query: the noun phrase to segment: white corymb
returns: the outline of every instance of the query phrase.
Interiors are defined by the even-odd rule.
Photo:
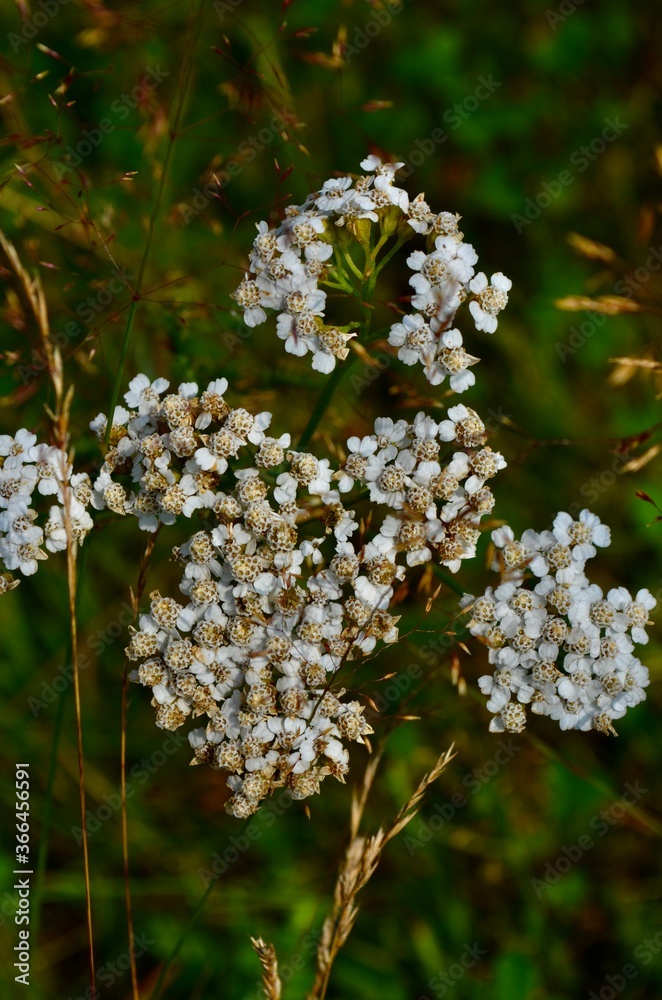
[[[217,378],[201,391],[195,383],[184,383],[171,393],[165,380],[136,377],[111,427],[105,461],[89,493],[96,508],[137,517],[140,528],[149,531],[183,518],[196,518],[195,530],[173,553],[182,567],[179,601],[153,593],[149,614],[142,615],[127,652],[139,664],[133,678],[152,689],[158,725],[171,730],[194,718],[205,720],[190,738],[196,759],[228,772],[234,815],[249,815],[273,789],[285,784],[297,798],[313,794],[328,773],[342,779],[347,771],[347,741],[360,741],[371,731],[359,702],[346,702],[333,678],[346,661],[370,655],[379,644],[398,641],[397,619],[389,611],[395,588],[413,566],[435,559],[454,571],[475,552],[481,518],[491,510],[491,494],[485,484],[503,465],[502,457],[485,447],[485,428],[473,411],[461,406],[440,422],[420,411],[412,420],[378,417],[371,434],[350,437],[340,469],[328,458],[290,448],[290,435],[266,437],[272,416],[231,406],[226,379]],[[353,507],[367,495],[373,512],[369,538]],[[60,546],[62,525],[54,514],[49,520],[47,548]],[[13,528],[15,544],[40,539],[26,520],[22,539]],[[101,439],[106,435],[107,421],[101,414],[92,424]]]
[[[467,594],[461,603],[471,615],[468,629],[486,643],[494,673],[480,678],[479,685],[488,698],[487,708],[493,715],[490,730],[519,732],[526,726],[526,704],[535,714],[546,715],[558,722],[560,728],[614,732],[613,723],[644,698],[649,679],[648,671],[633,654],[634,644],[648,642],[645,627],[656,602],[648,590],[640,590],[633,598],[624,587],[614,588],[605,595],[600,587],[589,581],[584,572],[586,562],[596,555],[596,546],[605,547],[610,543],[609,529],[591,512],[583,509],[577,519],[563,511],[555,517],[551,531],[526,531],[518,541],[508,526],[495,530],[492,536],[498,555],[494,568],[501,570],[503,582],[495,591],[489,588],[478,600]]]
[[[361,302],[364,292],[355,279],[367,280],[379,263],[378,249],[389,250],[388,241],[429,237],[428,250],[418,249],[407,252],[406,262],[411,270],[411,306],[417,311],[392,325],[388,342],[398,349],[398,358],[408,365],[421,364],[431,385],[440,385],[447,377],[452,391],[463,392],[476,382],[469,368],[480,360],[465,351],[460,330],[451,329],[459,307],[468,301],[477,328],[494,332],[498,312],[505,306],[511,282],[498,271],[489,285],[484,274],[475,275],[477,253],[458,230],[459,216],[449,212],[434,213],[421,193],[411,201],[406,191],[395,184],[396,174],[404,163],[385,163],[371,154],[360,163],[366,173],[355,177],[343,176],[329,179],[301,205],[288,206],[281,224],[271,230],[266,222],[260,222],[249,258],[249,269],[233,295],[247,326],[254,327],[266,321],[270,312],[276,313],[276,330],[288,353],[301,357],[311,352],[313,369],[327,375],[348,356],[347,340],[357,332],[337,329],[326,317],[327,288],[335,294],[353,294]],[[363,275],[347,246],[351,239],[364,244],[359,256],[366,254],[365,243],[376,246],[376,256]],[[357,235],[359,225],[379,228],[374,234]]]
[[[268,435],[273,415],[233,405],[226,378],[183,383],[171,392],[167,379],[136,375],[110,421],[101,413],[89,425],[104,445],[104,461],[92,484],[85,474],[74,475],[67,455],[38,441],[28,429],[0,439],[0,554],[7,568],[31,575],[45,556],[84,538],[93,525],[87,507],[137,519],[139,528],[151,532],[187,519],[192,526],[171,554],[180,569],[178,599],[152,591],[149,608],[132,631],[126,655],[137,664],[131,679],[150,689],[158,727],[171,730],[195,720],[189,739],[196,762],[226,773],[232,814],[247,818],[278,787],[301,799],[316,793],[327,775],[345,780],[350,745],[373,732],[362,703],[346,690],[355,674],[355,663],[398,639],[398,616],[392,612],[407,592],[414,567],[436,562],[455,574],[475,555],[494,503],[492,481],[507,464],[488,444],[487,428],[476,411],[462,403],[443,407],[449,395],[472,388],[477,359],[467,352],[456,316],[467,306],[479,331],[494,332],[512,283],[500,273],[476,275],[477,254],[458,229],[459,215],[433,212],[422,194],[412,199],[394,183],[399,166],[371,156],[362,161],[364,176],[331,178],[301,205],[288,207],[277,229],[259,222],[246,273],[234,295],[249,327],[276,313],[276,332],[292,355],[312,354],[312,368],[327,374],[348,357],[353,337],[366,335],[379,256],[420,237],[418,249],[406,251],[410,292],[405,309],[383,334],[405,366],[421,365],[431,386],[446,384],[435,400],[434,415],[406,410],[408,395],[393,396],[392,416],[377,417],[369,434],[352,411],[353,434],[344,446],[334,438],[333,421],[320,426],[327,456],[299,449],[290,433]],[[585,576],[585,563],[610,542],[609,529],[588,511],[557,514],[550,528],[516,535],[506,524],[492,531],[493,567],[502,575],[498,587],[463,599],[469,630],[487,647],[490,671],[479,679],[495,732],[520,732],[531,714],[550,716],[563,729],[613,731],[613,722],[644,697],[649,672],[634,655],[635,644],[644,643],[654,600],[648,590],[602,589]],[[334,297],[354,292],[362,319],[336,327],[328,319]],[[42,497],[48,511],[44,520],[31,502]],[[0,594],[16,584],[0,575]]]

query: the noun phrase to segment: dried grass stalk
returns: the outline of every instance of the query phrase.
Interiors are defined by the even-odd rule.
[[[373,875],[380,861],[384,847],[408,825],[421,807],[426,790],[443,772],[454,756],[452,746],[440,756],[432,770],[424,775],[414,793],[400,809],[390,825],[386,828],[380,827],[374,835],[368,837],[358,834],[369,792],[373,783],[380,757],[376,756],[368,764],[361,787],[353,796],[350,829],[350,839],[339,868],[331,911],[324,923],[317,953],[315,982],[307,1000],[325,1000],[330,974],[334,960],[346,941],[355,923],[358,913],[357,895]]]
[[[60,426],[56,426],[57,437],[65,437],[66,423],[62,423],[68,415],[69,397],[66,407],[63,403],[64,384],[62,360],[60,350],[51,337],[46,300],[38,273],[31,276],[24,267],[14,246],[0,230],[0,244],[12,269],[16,276],[36,322],[48,368],[48,373],[55,389],[56,407]],[[57,422],[52,412],[51,417]]]
[[[77,605],[77,543],[71,527],[71,495],[65,492],[64,507],[64,524],[67,536],[67,572],[70,626],[71,653],[73,672],[82,839],[89,963],[92,1000],[97,997],[96,982],[87,824],[84,758],[78,652]],[[23,265],[14,245],[0,231],[0,244],[15,274],[35,320],[48,364],[48,373],[54,389],[55,401],[53,409],[44,407],[52,423],[55,444],[65,455],[69,445],[69,420],[73,391],[73,385],[65,393],[62,359],[59,347],[52,341],[45,295],[38,274],[30,275]],[[62,482],[66,480],[66,470],[62,469]]]
[[[262,966],[262,973],[263,989],[266,1000],[281,1000],[282,992],[282,986],[278,971],[278,965],[276,953],[273,944],[268,944],[261,938],[250,937],[251,944],[259,959]]]

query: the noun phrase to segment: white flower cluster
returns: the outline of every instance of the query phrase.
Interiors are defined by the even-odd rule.
[[[398,552],[406,552],[406,562],[410,567],[434,557],[453,572],[457,572],[462,560],[475,556],[481,518],[493,510],[494,498],[488,483],[506,464],[501,454],[486,446],[486,428],[476,412],[461,404],[447,410],[447,418],[438,423],[421,411],[411,425],[404,420],[394,421],[390,418],[377,418],[372,435],[348,440],[349,455],[340,473],[339,489],[344,493],[357,484],[367,487],[371,502],[386,505],[394,512],[385,518],[372,544],[377,552],[394,560]],[[454,451],[442,466],[441,449],[445,445],[458,444],[461,450]]]
[[[558,513],[551,531],[526,531],[518,541],[509,527],[499,528],[491,534],[499,555],[493,567],[502,571],[502,583],[494,590],[490,587],[479,599],[466,594],[461,603],[472,614],[468,629],[488,646],[494,673],[480,678],[479,687],[488,697],[487,707],[494,715],[489,730],[519,732],[526,727],[526,704],[534,714],[551,716],[562,729],[596,730],[613,734],[613,721],[622,718],[628,709],[643,700],[649,680],[648,670],[633,654],[634,644],[646,643],[649,613],[656,603],[648,590],[640,590],[634,598],[621,586],[604,595],[602,589],[589,581],[584,572],[586,562],[596,554],[596,548],[610,545],[610,532],[591,511],[582,510],[577,521],[566,513]]]
[[[232,813],[248,816],[274,788],[285,784],[296,798],[314,793],[327,773],[342,779],[349,764],[345,741],[360,741],[371,731],[359,702],[345,699],[340,672],[345,664],[371,653],[377,644],[397,641],[397,620],[388,612],[395,586],[409,567],[434,557],[454,570],[474,552],[482,515],[492,510],[493,498],[487,482],[506,463],[485,445],[487,431],[476,414],[463,405],[453,407],[439,424],[421,413],[412,421],[378,418],[374,434],[348,440],[348,460],[336,471],[328,460],[290,449],[290,436],[266,437],[272,414],[233,409],[225,400],[226,380],[218,378],[202,393],[190,382],[169,393],[167,381],[139,375],[131,382],[124,407],[116,408],[106,460],[94,484],[93,505],[136,516],[145,531],[196,514],[202,525],[174,554],[184,567],[179,601],[156,593],[131,640],[127,655],[142,662],[133,678],[152,688],[159,726],[174,730],[190,717],[207,716],[206,726],[190,734],[196,760],[230,772]],[[368,493],[372,512],[383,510],[369,538],[352,509]],[[102,439],[107,431],[106,417],[99,415],[92,424]],[[442,446],[450,452],[442,465]],[[240,452],[247,464],[237,468]]]
[[[456,233],[451,236],[438,236],[430,253],[415,250],[407,259],[408,266],[416,272],[408,281],[415,291],[410,303],[418,310],[392,326],[388,338],[390,344],[399,348],[398,356],[406,365],[422,364],[428,381],[434,385],[440,385],[448,375],[451,389],[459,394],[475,384],[475,375],[468,369],[480,360],[465,352],[461,332],[452,326],[458,307],[474,292],[469,307],[477,329],[492,333],[497,329],[497,315],[507,304],[511,281],[500,273],[493,274],[489,284],[483,272],[474,276],[473,264],[478,260],[472,246],[462,242],[462,234]]]
[[[355,332],[324,323],[327,293],[318,286],[325,283],[337,289],[352,276],[339,277],[347,232],[357,234],[357,223],[380,225],[381,237],[373,242],[381,246],[391,237],[400,244],[420,234],[427,238],[427,252],[417,249],[406,260],[414,275],[408,280],[414,291],[410,301],[416,311],[391,326],[388,342],[398,349],[398,357],[407,365],[422,363],[428,381],[437,386],[448,376],[451,389],[461,393],[476,381],[469,368],[479,360],[466,352],[460,331],[451,327],[458,307],[467,300],[476,328],[493,334],[497,327],[497,316],[507,304],[511,281],[499,272],[489,281],[484,273],[474,273],[478,257],[458,229],[459,216],[448,212],[433,213],[422,194],[410,201],[407,192],[395,185],[394,176],[403,163],[385,164],[372,154],[360,163],[367,172],[354,180],[348,176],[329,179],[300,206],[290,206],[281,225],[275,229],[260,221],[250,257],[249,272],[232,296],[243,310],[245,324],[253,327],[267,320],[267,310],[277,311],[277,332],[288,352],[300,356],[313,352],[312,368],[327,373],[333,370],[337,360],[348,357],[347,343]],[[364,231],[358,240],[367,243],[369,238]],[[334,272],[334,248],[338,250]]]
[[[312,351],[312,368],[327,374],[334,369],[337,358],[344,359],[348,356],[347,342],[353,334],[325,324],[323,320],[327,295],[317,284],[327,272],[327,262],[333,253],[333,247],[324,240],[326,215],[309,199],[305,205],[290,208],[285,220],[277,230],[270,230],[265,222],[260,222],[250,257],[250,270],[256,277],[245,276],[232,296],[244,312],[244,321],[251,328],[267,320],[267,309],[278,311],[277,336],[284,341],[287,352],[300,357]]]
[[[344,778],[348,755],[342,741],[361,741],[370,730],[358,701],[343,701],[344,689],[333,682],[344,663],[370,653],[377,643],[397,640],[396,620],[387,611],[399,571],[394,561],[353,539],[359,528],[353,512],[342,507],[329,461],[289,449],[289,435],[274,439],[264,435],[272,415],[232,409],[223,398],[227,383],[219,378],[198,396],[197,386],[187,384],[167,395],[168,382],[137,376],[124,399],[132,410],[116,409],[106,462],[94,486],[94,505],[137,516],[146,531],[197,511],[205,526],[175,552],[184,568],[179,602],[153,593],[150,613],[142,616],[128,648],[130,658],[143,661],[132,678],[152,688],[159,726],[174,730],[190,717],[207,716],[206,726],[190,734],[196,760],[230,772],[231,810],[237,816],[250,815],[273,788],[286,784],[296,798],[313,794],[326,774]],[[248,467],[228,469],[229,463],[252,445]],[[106,421],[102,414],[92,423],[101,438],[105,435]]]
[[[47,551],[53,553],[67,549],[68,526],[75,541],[82,541],[93,525],[86,509],[90,502],[91,492],[89,477],[85,473],[73,475],[67,456],[61,449],[38,442],[35,434],[23,428],[13,436],[0,434],[0,558],[7,570],[18,571],[26,577],[36,573],[39,561],[47,559]],[[40,512],[33,504],[39,498],[45,498],[43,504],[50,502],[47,515],[40,526],[37,522]],[[12,589],[20,582],[0,575],[0,594]]]
[[[109,448],[99,475],[95,480],[92,504],[97,509],[107,508],[119,514],[135,514],[142,530],[155,531],[160,524],[172,525],[180,514],[189,518],[196,510],[213,506],[216,500],[215,491],[230,462],[251,445],[259,447],[256,461],[266,469],[283,461],[283,449],[291,443],[288,434],[276,440],[265,435],[272,415],[265,412],[254,415],[241,408],[232,409],[223,397],[228,384],[226,379],[213,380],[200,395],[196,383],[182,383],[176,393],[167,393],[169,382],[161,377],[151,382],[145,374],[139,374],[131,382],[124,398],[128,408],[116,406],[109,438]],[[101,413],[89,424],[102,442],[107,437],[107,417]],[[129,478],[128,488],[119,480]]]

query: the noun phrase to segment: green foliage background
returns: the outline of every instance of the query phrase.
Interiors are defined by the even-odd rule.
[[[496,485],[497,515],[518,529],[547,526],[556,510],[587,504],[614,528],[614,543],[595,566],[599,582],[662,590],[661,542],[654,509],[634,497],[637,488],[660,500],[658,461],[624,473],[624,462],[654,444],[656,433],[624,456],[617,441],[655,426],[661,417],[655,377],[644,371],[620,386],[608,381],[616,355],[659,357],[659,313],[599,318],[557,310],[555,298],[613,290],[615,276],[572,251],[569,231],[604,242],[635,268],[662,242],[656,211],[661,189],[656,164],[662,78],[655,6],[614,1],[548,8],[535,0],[408,2],[397,8],[357,2],[230,3],[93,2],[70,0],[27,40],[40,4],[26,1],[2,8],[0,225],[45,283],[53,331],[77,328],[64,349],[67,377],[74,383],[73,430],[79,465],[99,461],[87,422],[109,403],[130,301],[122,289],[96,316],[84,305],[110,285],[114,262],[135,279],[155,217],[126,370],[201,382],[225,373],[237,399],[272,410],[277,431],[302,429],[322,381],[304,362],[286,356],[270,322],[247,335],[227,296],[239,280],[256,221],[337,171],[354,171],[367,151],[380,150],[413,163],[409,192],[425,191],[435,208],[462,212],[464,231],[488,273],[501,269],[514,280],[510,304],[495,336],[480,340],[481,363],[472,405],[499,422],[493,443],[510,463]],[[496,768],[497,743],[474,683],[485,667],[482,650],[460,657],[469,695],[461,698],[449,679],[449,653],[435,642],[454,613],[456,596],[446,586],[419,632],[375,663],[363,691],[390,700],[384,716],[420,715],[394,729],[369,813],[372,827],[395,812],[442,749],[454,740],[458,754],[405,837],[390,844],[379,872],[364,892],[357,927],[334,969],[330,998],[404,1000],[444,995],[438,977],[476,943],[486,954],[447,992],[459,1000],[559,1000],[609,994],[608,980],[630,962],[637,971],[623,995],[635,1000],[662,995],[662,959],[641,945],[660,931],[660,631],[645,652],[653,676],[648,700],[619,724],[619,739],[564,733],[543,719],[512,741],[513,759]],[[347,825],[351,788],[328,782],[306,816],[299,806],[253,819],[254,840],[201,897],[216,854],[230,856],[246,830],[223,812],[224,780],[207,768],[189,769],[186,746],[157,766],[166,735],[156,729],[145,691],[131,691],[128,732],[130,866],[136,932],[150,941],[139,961],[142,997],[149,997],[164,963],[174,956],[160,996],[203,1000],[257,997],[258,966],[247,935],[272,940],[290,976],[285,997],[302,997],[312,977],[311,934],[322,926]],[[67,659],[67,607],[64,562],[55,557],[0,603],[3,770],[10,779],[15,761],[32,764],[34,851],[46,850],[40,931],[29,995],[40,998],[84,997],[87,984],[81,851],[72,830],[80,825],[72,691],[47,695]],[[111,816],[90,834],[92,890],[101,997],[129,997],[130,975],[107,972],[127,952],[118,796],[123,637],[112,637],[146,540],[133,525],[113,522],[91,538],[80,610],[84,731],[90,811],[110,803]],[[0,429],[39,426],[51,389],[42,373],[23,381],[39,344],[8,289],[0,332]],[[365,429],[376,413],[440,405],[418,373],[394,363],[373,382],[343,384],[317,446]],[[14,996],[12,908],[12,782],[1,800],[7,821],[0,875],[3,974]],[[552,886],[532,883],[587,834],[594,845]],[[158,540],[147,588],[175,589],[166,532]],[[67,153],[105,118],[115,126],[74,170],[63,171]],[[558,176],[567,169],[573,179],[533,221],[513,222]],[[422,677],[398,700],[377,677],[415,664]],[[579,150],[600,136],[608,118],[628,126],[589,162]],[[167,76],[144,100],[123,99],[158,67]],[[467,591],[486,582],[484,542],[480,558],[460,576]],[[48,840],[46,792],[57,721],[61,718]],[[402,607],[404,632],[420,625],[421,600],[414,593]],[[635,811],[618,807],[627,782],[646,788]],[[481,77],[499,84],[486,100],[472,100]],[[652,273],[641,287],[658,304],[660,280]],[[606,808],[614,822],[605,834],[597,815]],[[230,162],[237,165],[225,187],[216,186]],[[365,764],[359,748],[352,763],[355,778]],[[564,359],[557,346],[584,341]],[[466,803],[449,815],[454,793]]]

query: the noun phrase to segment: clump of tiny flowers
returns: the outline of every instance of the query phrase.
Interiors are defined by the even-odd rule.
[[[301,205],[288,207],[283,222],[275,229],[260,221],[251,253],[248,272],[233,295],[250,328],[266,321],[269,310],[277,313],[277,334],[285,343],[285,350],[300,357],[312,351],[312,368],[327,374],[349,354],[348,341],[358,332],[350,326],[340,327],[325,322],[327,294],[321,286],[352,293],[352,267],[347,271],[348,249],[353,241],[375,248],[365,275],[369,276],[380,270],[377,250],[392,252],[417,236],[425,237],[426,249],[413,250],[407,258],[413,294],[410,301],[415,311],[390,326],[388,342],[398,349],[398,358],[408,365],[421,364],[430,383],[440,385],[448,376],[451,389],[461,393],[476,382],[470,368],[480,360],[465,351],[461,332],[453,326],[458,307],[466,302],[477,329],[493,334],[497,327],[499,314],[507,304],[511,281],[498,271],[489,280],[484,273],[474,271],[478,258],[474,248],[464,241],[458,225],[461,216],[448,212],[434,213],[421,193],[412,199],[393,182],[403,163],[384,163],[373,154],[360,163],[366,174],[330,178]],[[379,229],[374,237],[370,231],[373,225]]]
[[[485,426],[476,412],[461,403],[448,409],[446,419],[438,422],[420,412],[411,424],[404,420],[394,421],[390,418],[377,418],[372,435],[349,438],[348,445],[349,454],[339,474],[339,487],[342,492],[351,490],[357,484],[367,489],[371,503],[385,505],[390,509],[372,543],[376,551],[391,558],[404,551],[408,567],[434,558],[453,572],[458,572],[462,561],[475,556],[482,517],[494,509],[494,497],[488,483],[506,464],[503,456],[486,445],[487,435]]]
[[[486,482],[506,463],[485,445],[486,429],[475,413],[463,406],[453,407],[439,424],[420,412],[411,423],[378,417],[373,434],[347,441],[347,460],[336,470],[329,460],[290,448],[290,436],[267,437],[271,414],[232,408],[225,398],[226,380],[217,378],[202,394],[192,382],[169,394],[167,381],[139,375],[130,384],[123,407],[116,408],[105,461],[94,486],[93,505],[136,516],[145,531],[195,514],[201,525],[173,554],[183,568],[178,600],[153,592],[149,613],[142,616],[126,653],[140,665],[131,678],[151,688],[158,726],[174,730],[191,718],[204,717],[206,723],[189,734],[195,761],[229,772],[230,810],[235,816],[249,816],[275,788],[285,786],[296,799],[315,793],[327,774],[343,780],[348,768],[347,742],[361,742],[372,731],[360,702],[348,696],[342,684],[343,671],[382,644],[398,641],[397,620],[390,611],[395,582],[403,579],[407,568],[434,557],[454,570],[475,551],[480,517],[492,509],[493,499]],[[375,527],[370,538],[359,526],[354,507],[367,491]],[[107,419],[102,414],[91,423],[102,440],[107,435]],[[451,452],[442,465],[441,447]]]
[[[92,527],[92,521],[86,509],[90,502],[91,494],[90,480],[86,473],[72,475],[72,468],[64,451],[44,443],[38,443],[36,435],[23,427],[13,436],[0,434],[0,557],[6,569],[30,576],[37,572],[39,562],[48,558],[48,554],[66,550],[69,534],[77,542],[81,542]],[[4,575],[0,577],[0,594],[16,587],[20,581]]]
[[[130,383],[124,398],[127,407],[116,406],[109,434],[106,415],[100,413],[90,424],[101,442],[108,440],[108,448],[100,472],[93,485],[92,505],[97,509],[107,508],[118,514],[138,516],[140,529],[153,532],[161,525],[173,525],[179,516],[190,517],[195,511],[213,506],[217,487],[230,462],[246,454],[251,447],[258,449],[256,461],[281,463],[290,439],[288,434],[276,440],[266,435],[272,414],[264,412],[255,415],[242,408],[232,408],[223,397],[229,383],[223,378],[214,380],[200,393],[196,383],[181,383],[175,392],[168,392],[169,382],[163,378],[152,380],[140,373]]]
[[[613,722],[623,717],[628,709],[643,700],[650,673],[633,654],[635,644],[646,644],[649,613],[657,603],[648,590],[640,589],[634,597],[622,586],[605,593],[585,575],[585,563],[596,555],[596,549],[610,544],[610,531],[590,510],[581,511],[577,520],[563,511],[556,516],[551,531],[526,530],[518,541],[509,527],[498,528],[491,536],[498,552],[493,568],[501,571],[503,581],[477,598],[466,594],[461,603],[470,612],[469,631],[486,643],[494,672],[479,679],[480,690],[488,696],[487,709],[494,714],[489,729],[494,732],[521,732],[526,726],[526,705],[536,715],[546,715],[557,721],[561,729],[597,730],[604,733],[615,733]]]

